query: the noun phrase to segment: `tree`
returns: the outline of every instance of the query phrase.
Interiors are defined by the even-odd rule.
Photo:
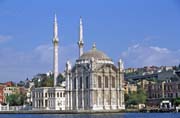
[[[25,95],[21,94],[12,94],[8,96],[6,96],[6,97],[7,104],[8,102],[10,106],[16,106],[23,105],[25,100]]]
[[[53,87],[53,83],[54,85],[53,80],[55,80],[51,77],[49,77],[45,79],[42,81],[42,86],[45,87]]]
[[[129,93],[129,96],[128,94],[126,101],[127,99],[126,104],[127,106],[132,105],[137,105],[138,104],[137,93],[135,92],[131,93]]]
[[[173,104],[177,106],[180,105],[180,98],[179,97],[175,99],[173,103],[175,103]]]
[[[141,88],[140,88],[136,91],[138,92],[133,92],[128,94],[128,96],[126,93],[125,97],[125,101],[127,106],[132,105],[145,104],[146,102],[147,95],[146,94],[145,90]]]
[[[137,97],[139,105],[140,103],[145,104],[146,102],[147,96],[145,90],[141,88],[139,88],[137,92]]]

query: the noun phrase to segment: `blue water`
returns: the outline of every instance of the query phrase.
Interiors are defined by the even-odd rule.
[[[0,118],[180,118],[180,113],[116,113],[114,114],[0,114]]]

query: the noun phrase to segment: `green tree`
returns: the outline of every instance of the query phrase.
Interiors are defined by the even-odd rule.
[[[175,103],[173,104],[177,106],[180,105],[180,98],[179,97],[175,99],[173,103]]]
[[[139,88],[137,92],[137,97],[139,105],[140,103],[145,104],[146,103],[147,95],[144,89],[140,88]]]
[[[36,77],[32,79],[34,83],[36,88],[39,87],[53,87],[54,83],[54,74],[53,74],[49,76],[48,76],[45,74],[38,74],[39,77],[37,79]],[[62,83],[64,80],[65,82],[65,79],[63,75],[61,74],[59,74],[57,78],[57,83],[59,86],[61,82]]]
[[[7,103],[9,103],[10,106],[14,106],[23,105],[25,101],[25,95],[19,94],[12,94],[6,97]]]
[[[136,91],[138,92],[133,92],[128,94],[128,96],[126,93],[125,98],[126,107],[127,106],[132,105],[145,104],[146,102],[147,96],[145,90],[141,88],[140,88]]]
[[[45,87],[53,87],[54,82],[53,84],[54,79],[52,77],[48,77],[42,81],[42,86]]]

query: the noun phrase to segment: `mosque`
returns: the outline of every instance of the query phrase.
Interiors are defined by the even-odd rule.
[[[92,49],[86,52],[83,51],[84,46],[83,33],[83,27],[82,18],[80,18],[79,37],[78,45],[79,49],[79,56],[73,66],[68,60],[66,63],[65,74],[66,84],[65,88],[59,87],[56,82],[58,74],[58,41],[59,43],[58,34],[58,28],[57,19],[55,15],[54,26],[54,36],[53,40],[54,50],[54,65],[53,63],[54,69],[54,87],[47,87],[37,88],[33,90],[34,97],[33,100],[34,101],[33,108],[37,109],[66,110],[118,110],[125,109],[124,96],[124,89],[123,85],[124,81],[124,67],[121,58],[118,62],[118,66],[115,65],[111,58],[101,51],[97,49],[95,44],[93,44]],[[57,96],[62,93],[61,97]]]

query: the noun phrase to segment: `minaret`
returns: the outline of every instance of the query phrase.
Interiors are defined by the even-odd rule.
[[[79,58],[83,53],[83,48],[84,44],[83,39],[83,31],[82,18],[80,16],[80,21],[79,34],[79,39],[78,43],[79,49]]]
[[[119,91],[120,89],[118,98],[119,99],[118,103],[118,107],[125,108],[124,103],[124,64],[122,60],[120,58],[118,62],[119,74],[119,82],[120,80],[119,85]]]
[[[118,64],[120,71],[121,72],[125,71],[124,70],[124,64],[122,60],[123,59],[119,59]]]
[[[53,44],[54,48],[53,55],[53,62],[54,60],[53,67],[54,71],[53,69],[54,72],[54,87],[56,87],[57,83],[57,78],[59,73],[58,72],[58,45],[59,41],[58,36],[58,27],[56,15],[55,13],[54,22],[54,31]]]

